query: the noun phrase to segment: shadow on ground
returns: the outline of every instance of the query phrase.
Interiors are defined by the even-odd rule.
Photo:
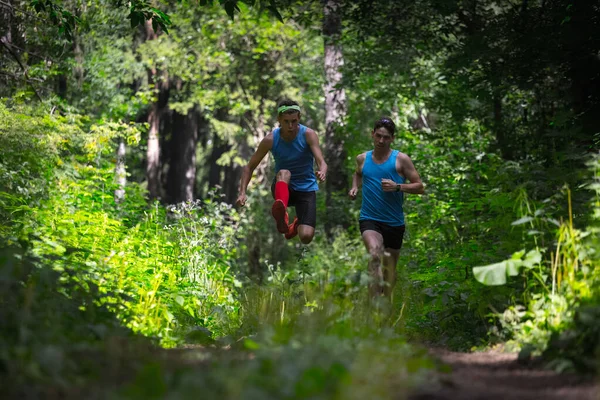
[[[600,400],[600,385],[597,379],[570,374],[559,374],[553,371],[547,370],[538,365],[525,365],[517,361],[517,353],[503,353],[492,351],[476,353],[460,353],[439,349],[431,349],[431,355],[450,367],[452,372],[446,373],[436,373],[436,379],[431,379],[435,384],[421,386],[417,391],[410,396],[410,400],[477,400],[516,399],[522,400],[545,399]]]

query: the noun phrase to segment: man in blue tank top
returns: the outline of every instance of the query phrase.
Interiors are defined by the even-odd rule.
[[[349,193],[350,199],[355,199],[362,182],[362,203],[359,220],[360,229],[364,243],[371,257],[369,263],[369,273],[373,280],[369,288],[371,296],[384,295],[390,297],[396,282],[396,267],[405,229],[403,206],[404,193],[424,194],[424,185],[409,156],[391,148],[396,128],[394,122],[388,118],[381,118],[375,124],[372,133],[374,149],[356,157],[357,166],[353,176],[352,187]]]
[[[317,178],[321,181],[325,181],[327,170],[327,165],[324,160],[317,135],[313,130],[299,123],[301,114],[299,105],[295,102],[290,100],[284,100],[278,104],[278,121],[280,127],[275,129],[262,140],[258,148],[242,171],[239,194],[236,204],[240,206],[244,206],[247,200],[246,190],[254,170],[270,150],[274,157],[276,177],[271,188],[275,200],[271,210],[276,223],[278,231],[285,235],[286,239],[290,239],[298,235],[302,243],[307,244],[311,242],[314,236],[316,223],[316,192],[318,188]],[[296,210],[296,219],[289,225],[287,206],[294,206]],[[315,159],[318,169],[315,175],[314,166]]]

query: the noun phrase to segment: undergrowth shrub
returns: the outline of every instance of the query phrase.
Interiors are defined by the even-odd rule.
[[[54,116],[40,114],[30,109],[10,109],[0,104],[2,119],[0,142],[9,149],[2,156],[0,165],[4,179],[0,198],[2,202],[2,232],[8,246],[19,244],[32,256],[53,259],[46,267],[63,274],[68,270],[90,291],[93,286],[100,297],[95,301],[111,310],[123,324],[134,331],[160,340],[163,345],[171,346],[181,341],[187,332],[202,326],[216,336],[224,335],[237,326],[238,303],[234,296],[234,287],[240,283],[234,279],[236,249],[234,237],[240,222],[236,211],[214,199],[166,208],[155,204],[148,208],[143,188],[133,183],[127,184],[125,202],[115,203],[114,155],[117,139],[124,138],[132,146],[140,139],[138,126],[102,121],[92,122],[76,115]],[[31,174],[33,181],[24,179]]]
[[[551,230],[556,236],[551,246],[545,247],[538,246],[528,252],[523,251],[515,253],[511,258],[502,262],[474,268],[474,273],[479,281],[487,285],[505,285],[507,281],[522,281],[525,287],[520,298],[515,299],[507,309],[494,315],[501,324],[501,329],[496,333],[508,341],[509,348],[520,350],[522,359],[542,353],[557,370],[577,369],[586,372],[598,370],[600,359],[600,324],[597,319],[600,294],[600,275],[598,245],[599,188],[598,173],[600,164],[596,155],[589,163],[592,173],[592,181],[588,186],[594,193],[590,203],[591,218],[583,217],[581,222],[589,224],[585,229],[576,228],[577,220],[572,208],[571,191],[567,189],[568,218],[555,222],[557,226]],[[531,221],[546,218],[536,212],[525,219]]]

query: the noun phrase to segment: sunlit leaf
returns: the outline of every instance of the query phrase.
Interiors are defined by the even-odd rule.
[[[487,285],[493,286],[498,285],[502,285],[506,284],[507,267],[507,263],[508,262],[504,261],[499,263],[493,264],[486,266],[474,267],[473,270],[474,277],[481,283]]]
[[[534,218],[530,216],[526,216],[512,222],[511,225],[519,225],[527,223],[533,220]]]

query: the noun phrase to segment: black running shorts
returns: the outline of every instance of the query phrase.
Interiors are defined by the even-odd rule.
[[[368,230],[375,231],[379,233],[383,236],[384,243],[384,247],[393,249],[400,250],[402,246],[405,229],[405,225],[399,226],[391,226],[381,222],[372,220],[360,220],[359,222],[361,234]]]
[[[289,187],[289,199],[288,206],[292,206],[295,207],[299,225],[307,225],[316,228],[316,191],[306,192],[302,192],[296,191]],[[275,182],[274,180],[270,188],[274,198]]]

